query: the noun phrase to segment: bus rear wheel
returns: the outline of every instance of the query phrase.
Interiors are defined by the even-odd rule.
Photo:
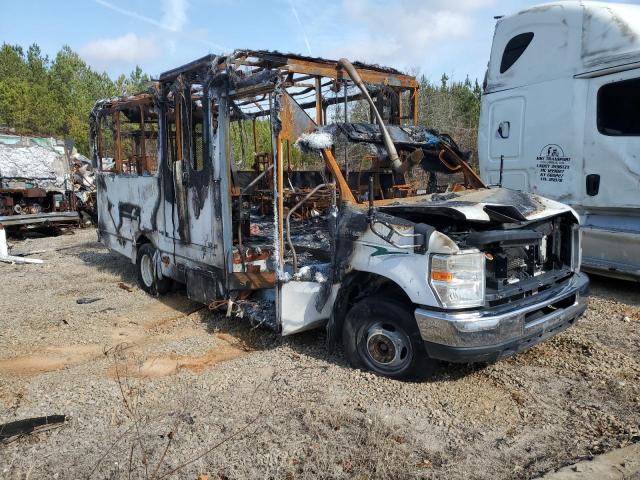
[[[142,289],[150,295],[157,296],[167,293],[171,288],[172,284],[172,280],[166,277],[158,278],[154,262],[154,258],[156,251],[155,247],[149,243],[145,243],[139,247],[138,251],[137,260],[138,283]]]

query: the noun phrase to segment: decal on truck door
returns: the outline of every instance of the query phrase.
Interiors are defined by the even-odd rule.
[[[371,254],[371,257],[391,255],[406,254],[410,253],[405,251],[390,250],[382,246],[377,245],[365,244],[365,245],[374,249],[376,251]]]
[[[548,182],[562,183],[564,181],[565,173],[570,167],[570,157],[565,155],[563,150],[558,144],[548,144],[543,147],[536,159],[536,167],[538,171],[538,176],[541,181]]]

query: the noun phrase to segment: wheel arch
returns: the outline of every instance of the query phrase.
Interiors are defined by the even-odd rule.
[[[330,348],[332,348],[342,340],[342,331],[345,319],[348,312],[355,303],[369,295],[378,294],[409,304],[413,304],[409,297],[399,284],[390,278],[379,274],[361,271],[354,271],[349,273],[344,277],[334,303],[332,310],[331,316],[327,324],[327,341]]]
[[[150,244],[155,247],[155,246],[149,236],[145,232],[141,232],[135,237],[135,241],[132,248],[133,254],[132,262],[136,264],[138,256],[138,251],[141,245],[146,244]]]

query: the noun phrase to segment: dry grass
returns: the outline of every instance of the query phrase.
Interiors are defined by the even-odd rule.
[[[307,447],[304,458],[300,461],[291,478],[309,479],[314,478],[384,478],[405,479],[422,477],[433,464],[420,450],[416,450],[413,444],[407,436],[407,430],[397,423],[376,415],[367,416],[350,414],[345,410],[331,413],[310,411],[303,415],[302,425],[317,442]]]
[[[107,446],[93,464],[87,478],[94,478],[95,472],[104,472],[107,466],[109,480],[132,479],[157,480],[168,478],[181,478],[185,469],[209,455],[215,450],[239,437],[254,434],[264,419],[266,411],[261,408],[245,423],[217,438],[212,438],[211,442],[197,451],[191,451],[187,459],[180,455],[174,458],[174,453],[187,447],[181,444],[188,437],[185,426],[193,425],[194,421],[190,414],[194,406],[194,399],[187,381],[182,390],[185,394],[172,401],[180,407],[166,415],[154,408],[149,408],[145,398],[149,393],[146,387],[146,377],[138,375],[139,370],[144,367],[144,360],[126,351],[126,346],[122,345],[107,353],[113,364],[112,371],[121,396],[121,409],[114,413],[112,423],[115,427],[112,434],[113,442]],[[262,407],[267,407],[272,396],[269,386],[273,377],[258,384],[252,394],[252,400],[260,396],[263,398]]]

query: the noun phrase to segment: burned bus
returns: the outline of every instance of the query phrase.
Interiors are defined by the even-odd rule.
[[[184,284],[188,297],[211,306],[226,305],[227,310],[285,335],[325,326],[329,345],[342,344],[350,364],[393,378],[411,378],[428,376],[438,360],[461,362],[492,361],[515,354],[571,326],[585,310],[586,276],[580,272],[580,238],[576,214],[569,207],[542,197],[485,185],[466,162],[467,157],[449,136],[418,124],[419,89],[415,78],[385,67],[262,51],[239,50],[227,55],[210,55],[162,74],[146,93],[98,101],[90,116],[92,153],[96,172],[99,240],[132,260],[137,266],[140,287],[154,296],[167,292],[175,281]]]

